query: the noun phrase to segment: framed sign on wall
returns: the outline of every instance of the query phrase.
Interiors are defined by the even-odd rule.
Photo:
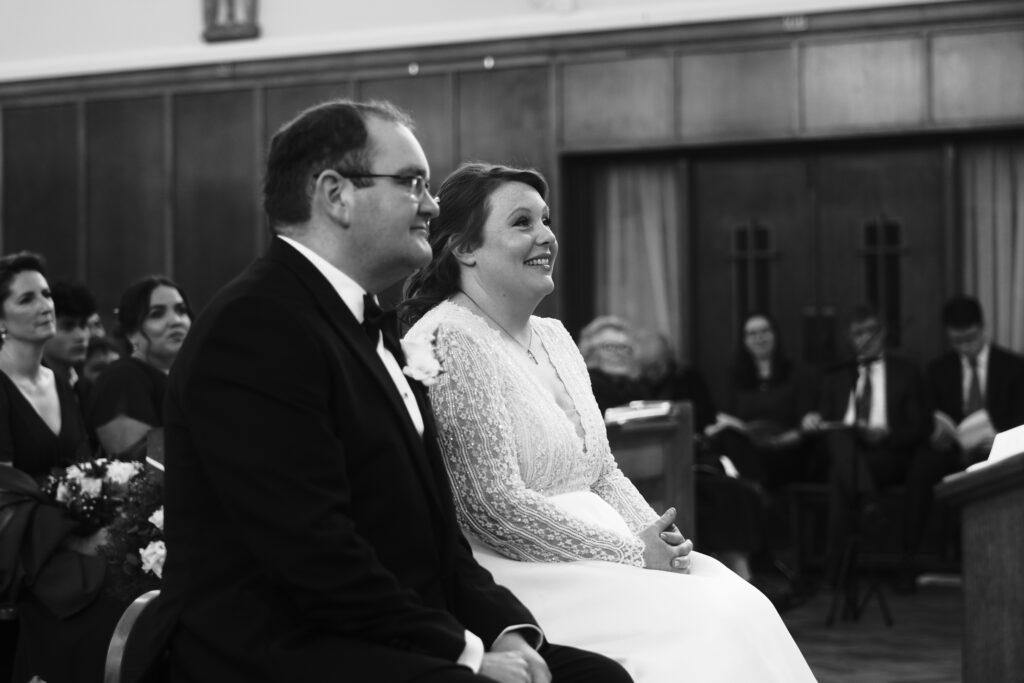
[[[258,22],[258,0],[203,0],[204,16],[204,27],[203,38],[208,42],[256,38],[260,33]]]

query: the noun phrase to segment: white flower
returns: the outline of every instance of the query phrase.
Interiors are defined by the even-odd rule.
[[[101,496],[103,480],[93,477],[82,477],[80,481],[80,487],[83,495],[89,498],[96,498]]]
[[[162,579],[162,572],[167,553],[165,543],[161,540],[156,540],[149,543],[145,549],[139,549],[143,571],[152,573]]]
[[[69,501],[70,497],[70,493],[67,485],[65,482],[61,482],[58,486],[55,496],[56,501],[61,503],[65,503]]]
[[[407,337],[401,340],[402,351],[406,358],[407,365],[403,369],[403,373],[427,386],[435,384],[442,371],[441,366],[434,352],[434,347],[431,339],[421,337],[417,338]]]
[[[77,466],[70,466],[66,471],[66,477],[68,481],[81,481],[85,476],[84,472]]]
[[[138,474],[140,467],[140,463],[134,462],[124,462],[117,461],[110,463],[107,467],[107,478],[112,482],[116,484],[125,484],[131,479]]]
[[[163,531],[164,527],[164,509],[162,505],[160,508],[153,512],[153,514],[147,520],[160,530]]]

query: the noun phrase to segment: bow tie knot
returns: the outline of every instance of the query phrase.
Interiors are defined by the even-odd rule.
[[[376,345],[379,332],[383,337],[385,345],[394,355],[400,352],[397,315],[395,309],[383,310],[377,302],[375,296],[368,294],[364,294],[364,315],[363,328],[373,344]]]

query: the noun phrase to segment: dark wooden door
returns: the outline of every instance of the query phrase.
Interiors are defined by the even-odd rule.
[[[845,316],[856,303],[867,302],[877,307],[888,322],[891,344],[922,362],[939,352],[942,342],[936,317],[945,294],[943,269],[946,228],[944,155],[940,147],[844,149],[721,156],[695,160],[691,167],[694,244],[694,364],[705,374],[720,401],[724,396],[728,369],[738,342],[738,324],[750,310],[766,310],[776,318],[790,356],[816,364],[830,363],[848,352],[844,338]]]

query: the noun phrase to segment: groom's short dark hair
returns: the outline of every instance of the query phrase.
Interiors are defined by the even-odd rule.
[[[315,179],[323,170],[336,169],[355,174],[369,174],[372,152],[365,120],[371,116],[404,125],[412,130],[413,125],[409,116],[390,103],[383,101],[359,102],[340,99],[321,103],[305,110],[278,130],[271,139],[263,186],[264,207],[273,230],[280,226],[304,222],[310,218],[310,201]],[[353,183],[366,182],[354,178]]]

